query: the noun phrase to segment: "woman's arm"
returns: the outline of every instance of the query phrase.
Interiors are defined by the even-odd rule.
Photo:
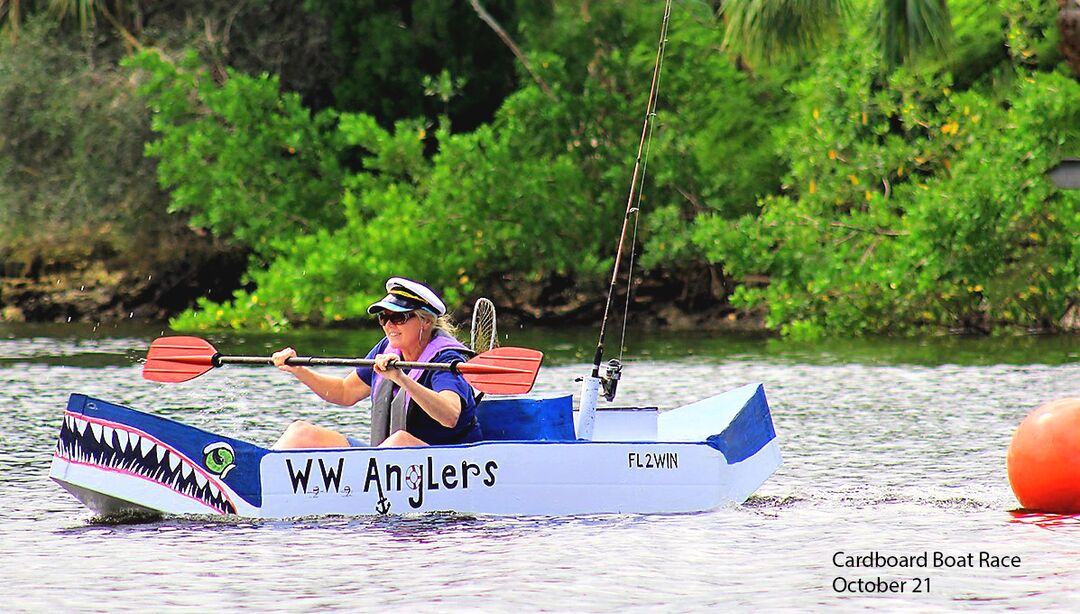
[[[358,377],[355,371],[343,378],[319,373],[305,367],[299,367],[294,374],[297,378],[320,397],[328,402],[343,406],[351,406],[370,395],[370,387]]]
[[[331,403],[343,406],[351,406],[370,395],[371,389],[354,371],[343,378],[319,373],[305,367],[293,367],[285,364],[286,359],[297,354],[292,348],[286,348],[273,355],[272,360],[278,368],[292,374],[321,398]]]
[[[437,392],[419,383],[397,368],[386,368],[386,364],[390,361],[400,360],[398,356],[390,354],[382,354],[375,357],[376,363],[374,367],[375,372],[396,384],[406,391],[429,416],[441,425],[448,428],[456,426],[462,410],[463,399],[455,392],[451,390],[445,390]]]
[[[420,384],[411,378],[406,377],[402,386],[428,415],[444,427],[451,428],[456,426],[461,413],[462,405],[462,399],[455,391],[445,390],[437,392]]]

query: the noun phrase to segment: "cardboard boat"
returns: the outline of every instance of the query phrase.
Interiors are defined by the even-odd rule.
[[[221,514],[264,519],[316,515],[370,515],[447,511],[465,514],[526,515],[563,515],[613,513],[692,513],[744,502],[781,465],[781,457],[764,389],[760,384],[752,384],[663,413],[652,407],[597,410],[591,441],[576,439],[571,396],[546,399],[504,398],[481,401],[479,415],[487,440],[474,444],[410,448],[356,448],[276,451],[77,393],[71,396],[63,418],[49,476],[97,514],[152,512],[167,514]]]

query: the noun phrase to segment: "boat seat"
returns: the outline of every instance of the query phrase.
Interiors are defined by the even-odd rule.
[[[572,394],[553,398],[524,398],[520,397],[486,398],[478,405],[477,412],[483,434],[485,440],[548,441],[571,441],[575,439]]]

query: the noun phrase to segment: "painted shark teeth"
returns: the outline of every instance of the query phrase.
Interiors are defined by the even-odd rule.
[[[194,462],[150,437],[128,429],[122,424],[103,424],[71,414],[65,414],[56,451],[57,456],[72,461],[133,474],[158,483],[201,502],[220,513],[236,513],[235,507],[219,485],[202,471]]]

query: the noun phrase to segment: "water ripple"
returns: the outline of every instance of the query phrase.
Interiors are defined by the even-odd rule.
[[[745,505],[700,514],[498,518],[443,514],[381,518],[309,517],[261,521],[199,517],[96,519],[46,476],[67,394],[80,391],[228,435],[269,445],[290,421],[301,417],[364,438],[370,425],[366,410],[323,404],[285,374],[262,367],[229,367],[206,374],[195,384],[165,385],[143,381],[133,352],[147,343],[144,336],[93,340],[33,336],[0,341],[0,385],[7,401],[0,417],[0,535],[6,554],[0,580],[9,590],[4,611],[119,611],[227,609],[245,611],[461,610],[688,611],[752,608],[770,610],[1072,610],[1080,601],[1078,517],[1018,513],[1003,470],[1006,449],[1019,420],[1044,400],[1080,394],[1080,363],[1050,359],[1040,364],[929,364],[778,357],[776,347],[739,345],[736,350],[676,359],[664,357],[627,361],[619,405],[673,408],[749,382],[765,382],[785,464]],[[833,565],[836,552],[896,554],[938,552],[957,557],[984,552],[1021,557],[1016,568],[844,569]],[[861,595],[835,591],[836,579],[929,577],[932,592]],[[587,365],[563,359],[541,369],[538,394],[574,392]],[[247,342],[261,351],[278,341]]]

